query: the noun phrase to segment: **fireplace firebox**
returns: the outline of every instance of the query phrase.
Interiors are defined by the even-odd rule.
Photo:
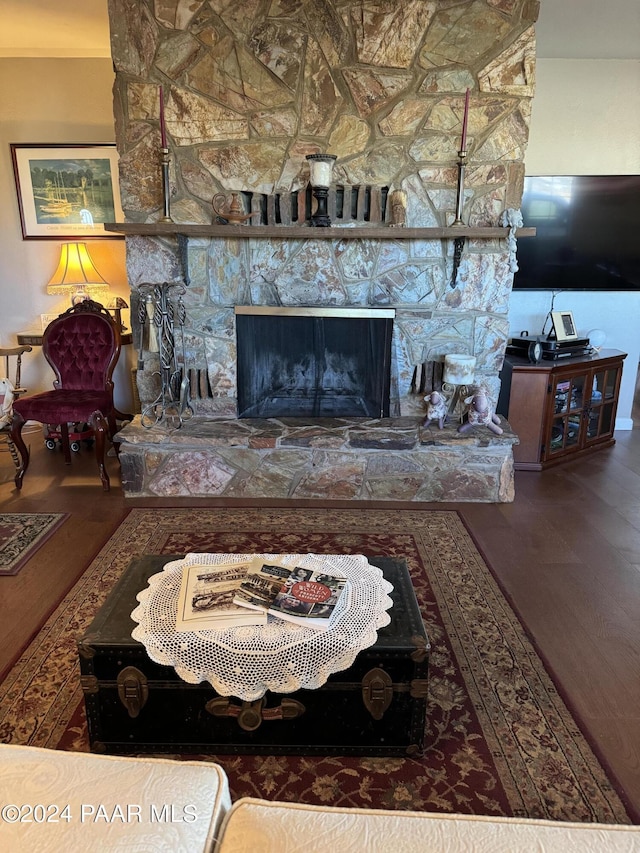
[[[388,309],[297,308],[236,306],[238,418],[314,417],[389,417],[391,345],[394,310]]]

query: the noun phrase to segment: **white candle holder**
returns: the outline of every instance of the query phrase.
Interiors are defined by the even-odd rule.
[[[310,181],[317,204],[316,210],[309,220],[312,227],[327,227],[332,224],[328,213],[328,193],[332,180],[332,172],[334,163],[337,158],[336,155],[322,154],[311,154],[306,156],[310,169]]]

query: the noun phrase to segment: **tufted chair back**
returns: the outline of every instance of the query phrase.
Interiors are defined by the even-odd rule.
[[[111,379],[120,350],[120,333],[109,312],[98,303],[87,300],[73,307],[49,324],[43,336],[43,353],[56,374],[54,387],[80,391],[112,391],[113,384]]]

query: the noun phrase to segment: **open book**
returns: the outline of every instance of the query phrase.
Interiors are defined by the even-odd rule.
[[[346,577],[319,570],[308,569],[300,567],[288,567],[275,563],[267,563],[258,557],[251,564],[246,579],[241,583],[233,601],[240,606],[270,614],[281,619],[317,629],[325,630],[329,627],[331,618],[344,591],[347,581]]]
[[[266,624],[267,618],[266,613],[256,611],[252,612],[234,603],[234,597],[242,581],[247,577],[250,561],[234,563],[217,564],[193,564],[184,566],[178,604],[176,631],[211,630],[220,630],[237,626]]]

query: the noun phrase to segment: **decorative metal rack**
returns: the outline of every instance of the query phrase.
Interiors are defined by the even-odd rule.
[[[141,284],[139,288],[138,319],[141,331],[148,325],[150,334],[157,336],[157,346],[160,364],[160,391],[154,400],[143,408],[141,415],[142,427],[149,428],[163,423],[178,429],[183,425],[184,421],[193,416],[194,411],[189,398],[190,387],[186,367],[184,336],[184,325],[186,317],[186,310],[182,298],[185,288],[181,283],[163,283],[161,284]],[[182,368],[177,360],[175,336],[176,326],[181,330]],[[139,362],[139,370],[144,365]]]

